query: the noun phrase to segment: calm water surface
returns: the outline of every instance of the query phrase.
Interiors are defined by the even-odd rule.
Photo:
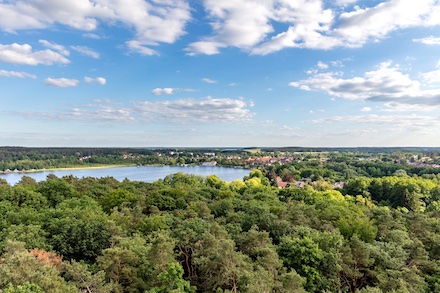
[[[249,175],[250,170],[246,169],[211,166],[143,166],[141,167],[126,167],[110,168],[96,169],[74,170],[60,170],[21,174],[20,173],[0,174],[0,178],[4,179],[11,185],[13,185],[20,181],[22,176],[27,176],[33,178],[37,181],[42,181],[46,179],[47,175],[52,174],[58,177],[72,175],[79,178],[86,177],[94,177],[98,178],[107,177],[113,177],[119,181],[123,180],[126,178],[132,181],[136,181],[153,182],[159,179],[162,179],[168,175],[180,172],[204,176],[216,175],[221,179],[230,182],[236,179],[243,179],[244,176]]]

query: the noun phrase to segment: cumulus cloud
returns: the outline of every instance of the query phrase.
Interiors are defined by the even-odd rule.
[[[440,104],[440,88],[423,89],[420,81],[411,79],[409,75],[401,72],[398,66],[394,66],[389,62],[385,62],[380,64],[376,70],[365,72],[363,76],[359,76],[350,78],[343,78],[343,72],[315,72],[307,79],[289,83],[290,86],[306,90],[318,90],[323,91],[332,96],[346,99],[355,100],[388,101],[394,101],[398,100],[400,103],[413,104]],[[422,77],[432,82],[435,78],[433,73],[428,73]]]
[[[152,90],[151,93],[155,95],[169,95],[173,93],[174,89],[172,88],[156,88]]]
[[[394,0],[375,2],[371,2],[370,6],[364,3],[362,8],[354,4],[357,0],[337,0],[334,7],[321,0],[301,0],[297,1],[279,0],[254,1],[250,0],[227,0],[223,1],[205,0],[204,6],[212,27],[212,34],[190,44],[186,49],[189,55],[205,54],[209,55],[218,54],[223,47],[235,47],[254,54],[265,55],[287,48],[299,48],[330,49],[336,47],[359,47],[370,41],[376,41],[384,38],[394,31],[407,28],[436,26],[440,24],[440,5],[438,1],[426,0],[417,1]],[[276,23],[284,24],[288,29],[282,30],[277,29]]]
[[[71,46],[72,49],[76,51],[85,56],[92,57],[90,58],[98,59],[100,58],[100,54],[92,49],[85,46]]]
[[[334,36],[344,42],[345,46],[353,47],[357,47],[361,46],[370,40],[379,39],[383,38],[393,31],[407,28],[425,26],[434,26],[440,24],[440,20],[434,20],[434,16],[438,13],[439,4],[429,0],[412,1],[396,0],[379,2],[376,6],[361,8],[356,6],[353,11],[343,12],[339,17],[339,23],[338,27],[334,29]]]
[[[440,2],[432,0],[384,0],[354,5],[358,0],[337,0],[333,1],[313,0],[260,0],[215,0],[191,1],[174,0],[158,1],[132,0],[86,0],[78,1],[56,0],[18,0],[0,2],[0,29],[10,32],[26,29],[44,29],[61,25],[84,31],[87,37],[100,37],[93,32],[103,23],[107,25],[122,24],[134,32],[132,37],[124,42],[131,51],[146,55],[159,54],[154,47],[162,43],[172,43],[186,34],[185,27],[191,19],[191,11],[196,9],[189,4],[200,5],[206,13],[205,17],[211,28],[211,32],[185,47],[189,55],[205,54],[209,55],[218,54],[223,48],[232,47],[254,54],[265,55],[287,48],[331,49],[337,46],[344,47],[359,47],[368,42],[383,39],[394,31],[416,27],[432,27],[440,25]],[[438,44],[438,38],[432,37],[418,40],[424,43]]]
[[[26,65],[37,65],[41,64],[45,65],[60,64],[66,64],[71,63],[66,57],[59,53],[48,49],[44,50],[37,51],[33,51],[31,46],[27,44],[20,45],[22,44],[13,43],[13,44],[4,45],[0,44],[0,61],[13,64]]]
[[[0,5],[0,25],[4,30],[13,31],[24,29],[46,28],[56,23],[59,23],[77,29],[90,31],[96,29],[98,23],[95,17],[111,17],[111,11],[102,6],[89,1],[69,1],[47,0],[36,0],[32,2],[21,0],[11,2],[9,1],[5,3],[2,1]]]
[[[0,76],[10,77],[23,78],[28,78],[35,79],[36,77],[36,75],[27,73],[26,72],[8,71],[4,70],[0,70]]]
[[[217,82],[218,81],[207,78],[202,78],[201,80],[204,82],[212,84],[217,83]]]
[[[162,120],[180,122],[202,122],[206,123],[211,122],[237,122],[250,120],[253,115],[246,107],[247,106],[245,102],[241,100],[236,100],[225,98],[220,99],[208,98],[203,100],[185,99],[180,99],[172,101],[165,101],[151,102],[147,101],[143,102],[137,102],[134,109],[138,114],[143,116],[146,120]]]
[[[45,84],[50,86],[63,88],[68,87],[74,87],[78,85],[79,84],[79,80],[74,79],[60,78],[49,78],[45,79]]]
[[[97,78],[87,77],[88,76],[84,77],[84,82],[88,83],[95,84],[105,85],[106,83],[106,79],[102,77],[95,77]]]
[[[370,112],[372,110],[371,107],[364,107],[359,111],[366,112]]]
[[[242,48],[250,48],[264,40],[267,34],[273,32],[273,28],[269,22],[269,18],[272,12],[272,5],[271,1],[228,0],[221,1],[211,0],[204,0],[204,6],[205,10],[211,21],[213,32],[213,36],[203,37],[201,41],[195,42],[189,45],[187,49],[191,55],[200,54],[205,54],[210,55],[219,53],[219,49],[224,47],[231,46]]]
[[[440,37],[435,37],[431,36],[429,37],[417,39],[413,39],[414,42],[422,43],[428,45],[440,45]]]
[[[32,1],[19,0],[15,1],[0,2],[0,28],[8,32],[13,32],[24,29],[42,29],[52,27],[56,25],[61,25],[91,33],[102,23],[110,24],[115,23],[122,23],[134,30],[133,42],[126,43],[130,48],[143,54],[148,46],[155,46],[161,43],[172,43],[185,33],[184,28],[187,22],[191,19],[190,8],[187,2],[179,0],[155,1],[133,0],[88,0],[78,1],[56,0],[36,0]]]

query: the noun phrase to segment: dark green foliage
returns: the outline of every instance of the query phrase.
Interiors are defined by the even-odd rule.
[[[84,260],[88,262],[94,262],[97,256],[101,255],[102,250],[103,250],[110,246],[110,232],[105,223],[94,221],[81,220],[70,218],[67,218],[53,221],[50,228],[51,236],[49,241],[55,251],[64,256],[65,259]]]
[[[44,182],[38,187],[37,191],[43,195],[47,199],[48,203],[51,207],[55,207],[59,203],[66,199],[72,198],[77,195],[73,187],[68,183],[64,179],[54,178],[48,180]]]

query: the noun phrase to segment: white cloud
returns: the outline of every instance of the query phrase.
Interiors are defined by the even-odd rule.
[[[211,55],[215,55],[220,53],[220,48],[228,47],[227,46],[227,45],[220,42],[214,41],[198,41],[200,42],[195,42],[188,45],[188,47],[184,49],[188,52],[187,55],[192,56],[199,54]]]
[[[113,0],[116,4],[114,8],[119,20],[134,27],[136,31],[136,47],[131,43],[128,44],[132,49],[141,48],[142,55],[146,51],[140,47],[147,46],[154,46],[160,43],[172,43],[185,33],[184,28],[187,22],[191,19],[190,8],[187,2],[179,0],[155,1],[148,2],[141,0]]]
[[[100,54],[92,49],[85,46],[71,46],[72,49],[78,52],[83,55],[94,58],[94,59],[98,59],[100,58]]]
[[[431,112],[436,113],[440,112],[440,105],[436,105],[416,104],[409,104],[401,103],[398,101],[395,101],[391,102],[386,102],[380,110],[382,112]]]
[[[36,79],[36,75],[27,73],[25,72],[20,72],[12,71],[0,70],[0,76],[10,77],[23,78],[27,78]]]
[[[370,112],[372,110],[371,107],[364,107],[359,111],[366,112]]]
[[[98,104],[92,104],[74,108],[69,110],[57,113],[51,112],[17,112],[16,114],[23,116],[30,119],[34,119],[56,121],[83,121],[87,123],[110,123],[114,122],[123,123],[129,123],[134,121],[137,119],[132,116],[132,109],[120,107],[111,104],[111,103],[102,102]]]
[[[169,95],[173,93],[174,89],[172,88],[156,88],[152,90],[151,93],[155,95]]]
[[[432,71],[421,74],[422,78],[426,83],[433,84],[439,84],[440,86],[440,69]]]
[[[400,29],[415,27],[438,25],[440,22],[435,22],[431,19],[435,10],[439,6],[434,1],[430,0],[411,1],[407,0],[391,0],[381,2],[373,7],[361,8],[357,7],[352,11],[342,13],[339,17],[339,25],[334,31],[336,37],[344,42],[346,46],[353,47],[357,47],[361,46],[370,40],[381,39],[385,37],[391,32]]]
[[[94,122],[131,122],[136,120],[132,115],[132,110],[124,108],[116,108],[109,105],[90,105],[83,109],[75,108],[70,111],[59,116],[58,120],[82,120]]]
[[[344,63],[343,65],[342,61],[338,60],[334,61],[332,61],[330,62],[333,67],[344,67]]]
[[[168,95],[173,94],[177,92],[196,92],[197,90],[190,88],[156,88],[152,90],[151,93],[155,95]]]
[[[265,55],[287,48],[331,49],[335,47],[359,47],[368,42],[380,41],[394,31],[416,27],[432,27],[440,25],[440,3],[436,0],[387,0],[362,2],[362,7],[355,5],[356,0],[337,0],[333,1],[313,0],[221,0],[204,0],[200,1],[176,0],[84,0],[78,1],[56,0],[18,0],[14,1],[0,1],[0,29],[7,32],[13,32],[26,29],[44,29],[62,26],[84,31],[86,37],[100,38],[94,31],[102,24],[123,26],[134,32],[130,39],[124,40],[126,45],[131,51],[144,55],[157,55],[158,51],[154,47],[162,43],[173,43],[186,34],[185,27],[191,19],[191,11],[197,9],[200,4],[206,13],[205,17],[211,28],[211,33],[200,38],[186,47],[188,55],[205,54],[209,55],[218,54],[222,48],[233,47],[254,54]],[[425,43],[438,44],[438,37],[415,39]]]
[[[359,0],[336,0],[336,3],[339,5],[344,6],[355,3]]]
[[[202,78],[201,80],[204,82],[212,84],[217,83],[217,82],[218,81],[207,78]]]
[[[14,44],[4,45],[0,44],[0,61],[8,63],[24,65],[37,65],[41,64],[45,65],[60,64],[66,64],[71,63],[66,57],[59,53],[48,49],[34,52],[33,53],[31,45],[25,44],[21,45],[16,43],[12,43]]]
[[[101,39],[105,38],[97,34],[91,33],[86,33],[82,35],[87,38],[96,39],[98,40]]]
[[[219,53],[219,48],[230,46],[241,48],[250,48],[255,45],[264,40],[267,34],[273,32],[273,29],[269,22],[269,18],[272,12],[271,1],[230,0],[216,1],[218,0],[204,0],[204,7],[211,21],[211,25],[214,33],[212,36],[202,38],[201,41],[190,44],[187,50],[192,54],[206,54],[210,55]]]
[[[84,77],[84,81],[87,83],[97,84],[104,85],[106,84],[106,79],[102,77],[95,77],[97,78],[87,77],[88,76]]]
[[[202,100],[184,99],[151,102],[149,101],[135,101],[131,107],[124,107],[106,100],[97,100],[92,104],[76,107],[70,110],[57,113],[39,112],[21,112],[15,113],[27,118],[47,120],[69,121],[73,120],[77,121],[107,123],[107,122],[140,123],[159,123],[165,121],[168,123],[175,123],[179,125],[183,123],[235,123],[250,122],[254,114],[247,107],[246,103],[241,100],[235,100],[226,98],[218,99],[208,97]]]
[[[440,37],[435,37],[431,36],[429,37],[417,39],[413,39],[414,42],[422,43],[428,45],[440,45]]]
[[[79,80],[73,79],[61,78],[55,79],[57,78],[48,78],[45,80],[45,84],[50,86],[57,87],[62,87],[60,88],[69,87],[74,87],[78,85],[79,84]]]
[[[213,122],[237,122],[250,120],[253,115],[246,107],[246,103],[241,100],[235,100],[226,98],[220,99],[208,98],[203,100],[182,99],[171,101],[165,101],[151,102],[147,101],[143,102],[137,102],[135,105],[135,111],[144,117],[144,119],[154,121],[161,120],[179,122],[202,122],[206,123]]]
[[[329,123],[360,124],[377,124],[381,126],[388,127],[394,127],[395,130],[402,130],[407,131],[411,129],[418,130],[426,130],[427,128],[434,129],[438,132],[438,127],[440,127],[440,118],[438,117],[429,116],[412,114],[408,115],[375,115],[371,115],[349,116],[338,116],[330,117],[319,119],[312,120],[308,122],[319,124]]]
[[[126,42],[127,47],[129,48],[131,52],[134,52],[142,55],[149,56],[155,55],[159,55],[157,51],[146,46],[141,42],[136,40],[132,40]]]
[[[321,61],[320,60],[317,64],[318,68],[323,69],[327,69],[329,68],[328,64],[325,63]]]
[[[333,19],[333,12],[328,9],[324,9],[321,0],[302,0],[298,1],[280,0],[266,0],[262,1],[244,0],[226,0],[222,1],[212,0],[205,0],[204,5],[212,27],[213,34],[189,45],[186,49],[190,55],[203,54],[211,55],[219,53],[221,48],[230,47],[236,47],[254,54],[264,55],[289,47],[323,47],[330,48],[338,42],[325,36]],[[288,31],[276,32],[272,24],[276,22],[289,25]],[[274,34],[268,41],[269,35]]]
[[[337,6],[331,7],[326,1],[318,0],[266,0],[262,1],[244,0],[205,0],[204,5],[212,27],[212,35],[202,37],[199,41],[190,44],[186,49],[190,55],[203,54],[211,55],[219,53],[221,48],[230,47],[235,47],[253,54],[266,55],[287,48],[298,48],[331,49],[335,47],[359,47],[370,41],[378,41],[386,37],[393,31],[415,27],[423,27],[436,26],[440,24],[440,2],[431,0],[422,0],[418,1],[402,0],[374,1],[369,4],[363,2],[363,7],[353,6],[356,0],[336,0]],[[283,31],[276,29],[275,23],[289,27]]]
[[[307,90],[311,89],[323,91],[332,96],[346,99],[357,100],[388,101],[398,100],[400,103],[413,104],[440,104],[440,88],[427,89],[423,89],[420,81],[411,79],[409,75],[405,74],[400,71],[398,66],[391,66],[391,62],[385,62],[380,64],[376,70],[367,72],[362,76],[344,79],[342,72],[336,72],[316,73],[307,79],[289,83],[290,86]],[[426,73],[425,79],[433,78],[430,73]]]
[[[39,43],[48,48],[57,51],[61,54],[65,56],[69,56],[70,54],[71,53],[67,50],[65,48],[63,45],[58,44],[45,40],[39,40]]]
[[[42,29],[52,27],[58,24],[67,26],[76,29],[91,32],[98,28],[100,23],[113,24],[122,23],[133,29],[135,33],[132,39],[137,43],[127,43],[133,51],[139,49],[141,54],[146,53],[145,46],[155,46],[161,43],[172,43],[185,33],[184,28],[186,24],[191,18],[189,4],[185,1],[177,0],[155,1],[133,0],[86,0],[78,1],[56,0],[19,0],[9,3],[0,2],[0,28],[8,32],[12,32],[24,29]]]

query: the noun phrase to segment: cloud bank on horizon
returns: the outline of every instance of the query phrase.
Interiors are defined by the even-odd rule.
[[[440,0],[368,0],[260,0],[168,0],[164,1],[144,0],[2,0],[0,4],[0,83],[5,90],[1,97],[4,106],[0,115],[0,121],[14,126],[0,131],[2,138],[0,145],[30,145],[155,146],[242,146],[255,145],[278,146],[296,145],[307,146],[440,146],[440,52]]]

